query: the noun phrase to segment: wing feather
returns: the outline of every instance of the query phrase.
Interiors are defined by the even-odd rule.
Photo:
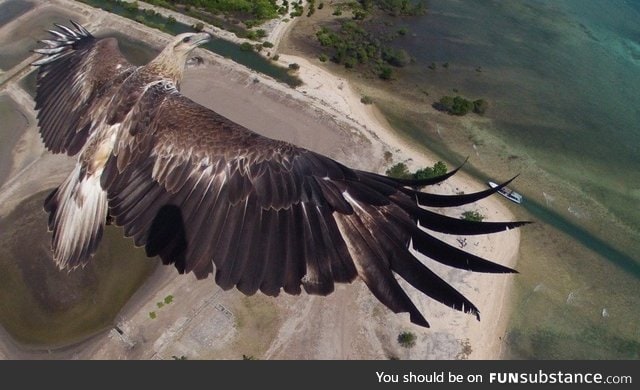
[[[55,39],[41,41],[49,47],[35,49],[34,51],[46,55],[32,64],[39,67],[35,100],[40,133],[47,149],[55,153],[66,153],[72,156],[80,151],[92,130],[92,124],[105,101],[102,96],[110,96],[104,93],[121,75],[132,72],[135,67],[128,63],[118,49],[117,41],[113,38],[97,39],[81,26],[74,24],[74,28],[58,25],[59,31],[50,31]]]

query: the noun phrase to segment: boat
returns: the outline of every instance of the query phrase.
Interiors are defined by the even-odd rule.
[[[500,189],[499,188],[498,193],[510,200],[514,202],[519,204],[522,203],[523,198],[521,194],[518,193],[507,187],[504,187]],[[494,182],[488,180],[488,184],[491,188],[495,188],[499,186],[499,185]]]

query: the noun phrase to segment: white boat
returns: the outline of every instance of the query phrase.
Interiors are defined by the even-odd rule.
[[[512,190],[507,187],[504,187],[497,191],[500,194],[512,201],[519,204],[522,203],[523,198],[522,195]],[[495,188],[499,186],[499,185],[491,181],[488,181],[488,185],[492,188]]]

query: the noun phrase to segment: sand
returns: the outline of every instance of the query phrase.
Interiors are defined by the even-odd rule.
[[[511,276],[473,274],[436,265],[434,269],[473,301],[482,313],[482,321],[435,303],[413,291],[411,295],[433,326],[428,330],[409,324],[407,316],[392,314],[371,296],[362,282],[340,287],[327,298],[306,296],[272,299],[260,296],[247,299],[235,291],[221,292],[211,280],[196,281],[190,276],[178,276],[173,269],[162,267],[133,297],[119,315],[117,323],[125,335],[113,331],[103,333],[81,344],[47,354],[23,350],[0,331],[0,357],[17,358],[156,359],[184,355],[190,358],[239,358],[243,353],[267,359],[384,359],[394,357],[405,359],[495,359],[501,357],[502,337],[505,331]],[[344,79],[335,76],[304,58],[281,54],[280,62],[300,64],[299,76],[305,84],[295,90],[218,56],[200,51],[206,65],[188,71],[183,92],[195,100],[265,135],[286,140],[328,155],[354,167],[382,172],[389,166],[384,157],[384,151],[393,151],[394,161],[408,161],[412,169],[435,163],[434,158],[421,152],[397,137],[375,107],[362,104],[359,96]],[[469,238],[467,250],[505,265],[514,266],[518,256],[519,234],[518,230],[494,235]],[[96,27],[107,22],[110,27],[126,29],[141,39],[153,34],[156,41],[167,40],[164,35],[103,12],[88,12],[85,6],[72,2],[69,6],[89,14],[91,24]],[[495,197],[466,208],[481,211],[490,220],[514,220],[501,198]],[[431,189],[442,193],[469,192],[484,189],[484,185],[460,173],[446,183]],[[409,350],[400,349],[394,339],[405,329],[418,335],[417,346]],[[284,27],[275,23],[270,38],[277,45],[291,23]],[[171,293],[178,303],[158,309],[155,304]],[[35,169],[24,178],[39,178],[41,172]],[[2,187],[0,196],[19,192]],[[150,319],[150,311],[157,311],[157,319]],[[32,180],[28,190],[33,191],[37,181]],[[453,215],[459,215],[463,209],[448,211]],[[240,340],[248,337],[252,340],[243,344]],[[456,243],[456,237],[451,237],[449,242]]]

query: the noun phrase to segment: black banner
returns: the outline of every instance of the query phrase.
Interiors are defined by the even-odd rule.
[[[637,388],[640,365],[637,361],[253,361],[240,361],[6,361],[0,363],[0,374],[5,384],[18,383],[19,387],[44,386],[58,388],[128,388],[141,385],[146,389],[179,389],[195,387],[206,389],[228,388],[241,389],[258,387],[269,389],[341,389],[351,387],[355,389],[439,388],[450,389],[542,387],[549,388],[581,389],[590,388]]]

